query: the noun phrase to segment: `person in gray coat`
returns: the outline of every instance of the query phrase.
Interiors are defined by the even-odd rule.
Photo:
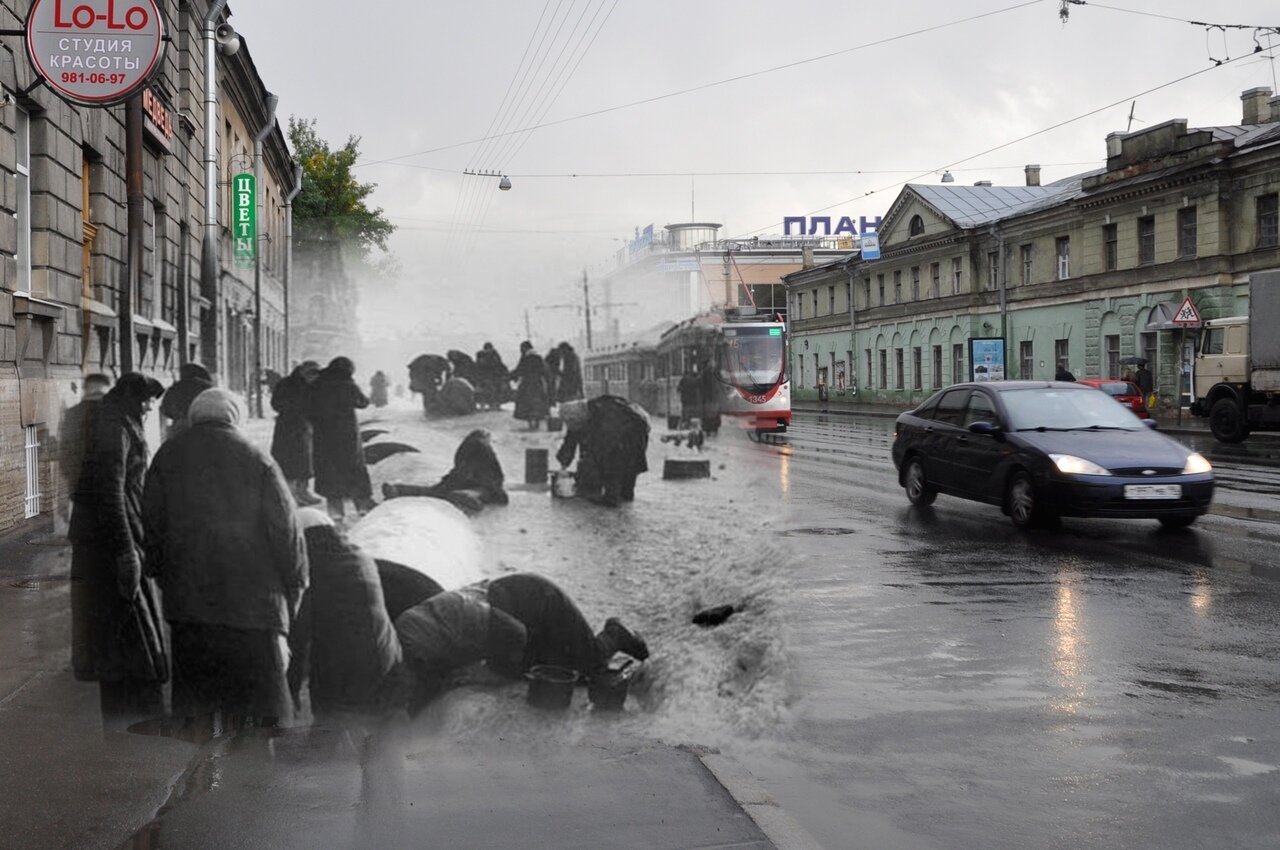
[[[216,388],[205,391],[192,402],[188,412],[189,427],[162,445],[147,475],[143,504],[147,574],[158,580],[172,637],[174,716],[192,718],[221,711],[230,725],[270,725],[291,715],[291,701],[286,676],[288,654],[286,640],[308,581],[308,564],[305,543],[296,518],[296,506],[278,466],[239,431],[240,407],[232,395]]]

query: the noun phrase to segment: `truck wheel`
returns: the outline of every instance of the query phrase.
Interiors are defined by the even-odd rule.
[[[1247,437],[1249,432],[1243,411],[1238,403],[1234,399],[1228,398],[1222,398],[1213,404],[1210,410],[1209,419],[1210,429],[1216,439],[1225,443],[1239,443]]]

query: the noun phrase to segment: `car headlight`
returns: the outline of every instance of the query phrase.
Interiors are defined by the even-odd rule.
[[[1059,471],[1065,474],[1082,475],[1096,475],[1107,476],[1112,475],[1110,471],[1088,460],[1074,456],[1061,454],[1050,454],[1049,456]]]
[[[1212,468],[1210,462],[1199,453],[1193,452],[1188,456],[1183,470],[1183,474],[1199,474],[1211,472]]]

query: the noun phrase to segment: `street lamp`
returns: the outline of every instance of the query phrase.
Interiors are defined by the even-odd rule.
[[[952,183],[955,179],[949,170],[944,172],[940,182],[945,183]]]

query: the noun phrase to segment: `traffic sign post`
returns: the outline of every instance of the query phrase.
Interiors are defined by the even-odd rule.
[[[1171,320],[1180,327],[1179,351],[1180,355],[1180,366],[1178,379],[1177,400],[1177,424],[1181,427],[1183,402],[1182,395],[1182,384],[1183,378],[1186,374],[1185,351],[1185,334],[1188,326],[1200,326],[1201,318],[1190,296],[1186,296]],[[1194,376],[1192,382],[1192,391],[1194,388]]]
[[[1189,296],[1186,296],[1171,321],[1174,323],[1184,326],[1198,325],[1202,322],[1200,316],[1194,304]]]

